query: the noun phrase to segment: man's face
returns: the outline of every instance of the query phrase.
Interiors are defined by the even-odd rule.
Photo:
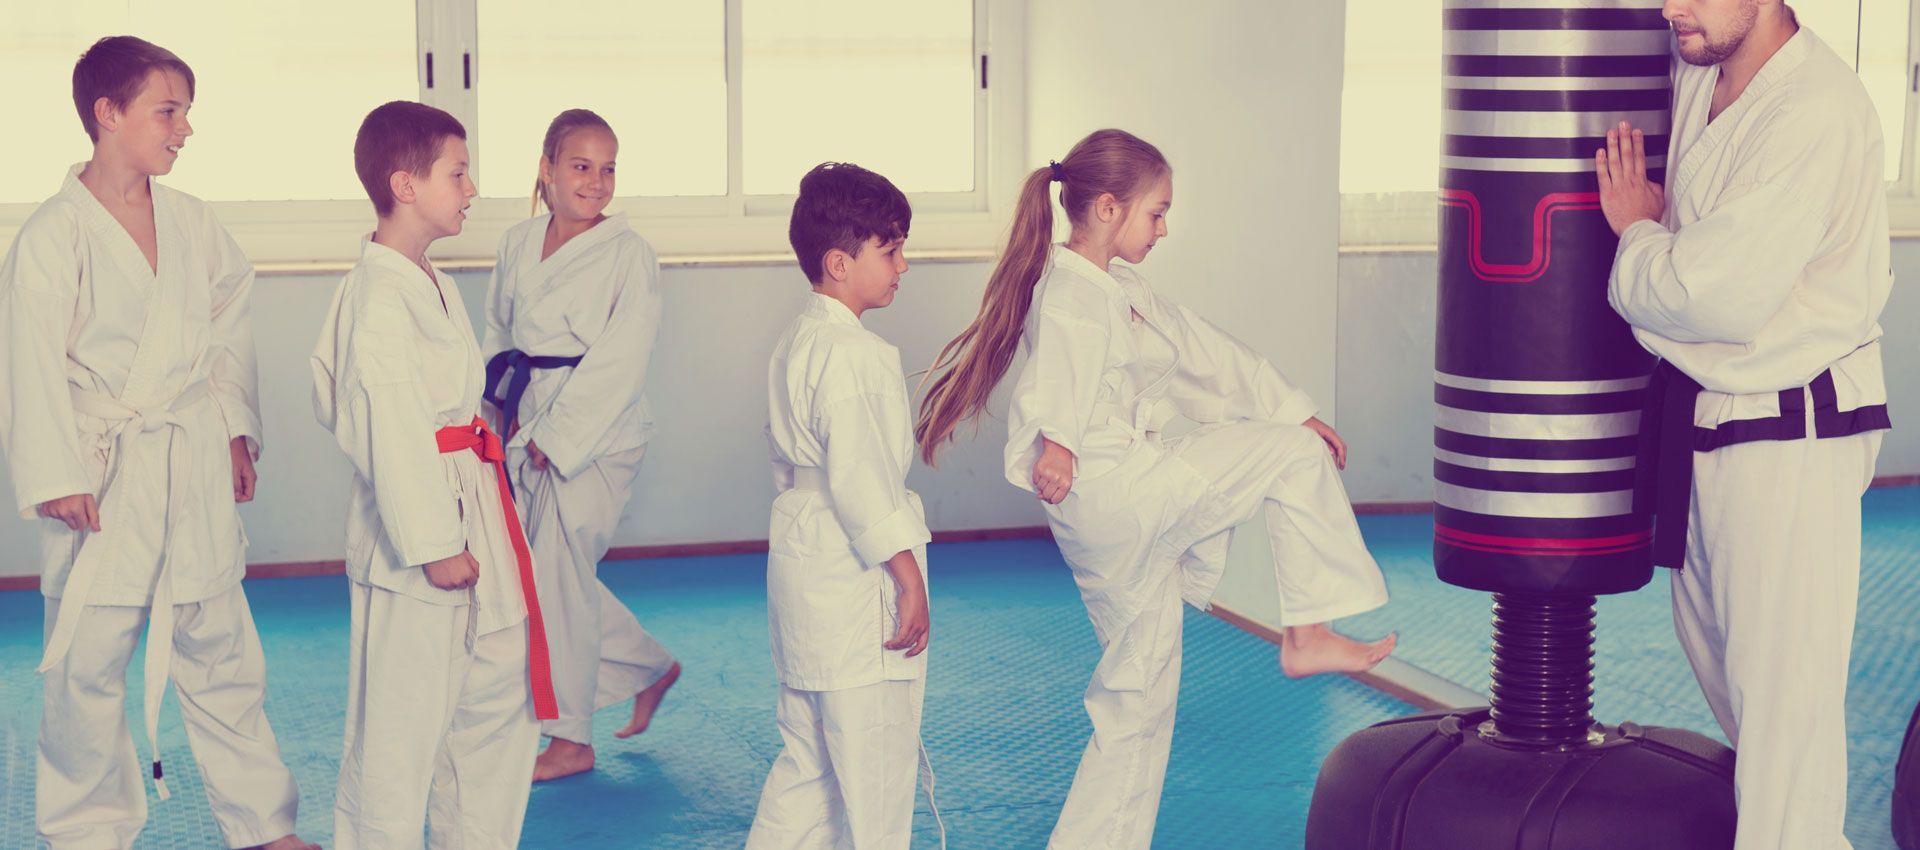
[[[1736,53],[1754,27],[1758,14],[1758,0],[1667,0],[1663,8],[1663,15],[1671,24],[1682,59],[1691,64],[1701,66],[1719,64]]]

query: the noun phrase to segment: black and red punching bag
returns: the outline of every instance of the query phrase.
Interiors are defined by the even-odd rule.
[[[1443,582],[1494,593],[1491,707],[1417,715],[1375,725],[1340,743],[1322,766],[1306,829],[1309,850],[1615,850],[1712,850],[1733,845],[1732,752],[1711,739],[1682,729],[1596,724],[1592,716],[1594,596],[1640,589],[1652,578],[1650,518],[1632,503],[1639,418],[1653,361],[1607,304],[1607,283],[1617,242],[1599,209],[1593,156],[1622,119],[1646,133],[1651,180],[1663,180],[1671,103],[1670,32],[1658,0],[1445,0],[1443,7],[1443,131],[1439,202],[1434,525],[1434,568]]]

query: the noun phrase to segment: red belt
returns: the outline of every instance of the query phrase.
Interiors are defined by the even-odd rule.
[[[445,427],[435,433],[441,454],[470,450],[495,469],[501,504],[518,563],[520,581],[528,617],[528,664],[536,716],[543,721],[558,717],[543,618],[539,604],[529,547],[511,495],[511,487],[504,465],[504,450],[500,439],[488,429],[483,419],[476,416],[470,425]]]

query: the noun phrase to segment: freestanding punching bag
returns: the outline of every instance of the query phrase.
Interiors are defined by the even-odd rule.
[[[1444,132],[1440,185],[1436,375],[1434,560],[1443,582],[1494,593],[1491,707],[1422,714],[1374,725],[1342,742],[1324,762],[1310,808],[1306,846],[1312,850],[1617,850],[1709,850],[1733,846],[1732,752],[1709,738],[1686,730],[1595,723],[1592,714],[1594,596],[1636,590],[1652,579],[1650,517],[1633,502],[1639,416],[1653,362],[1606,303],[1607,283],[1617,242],[1599,209],[1594,159],[1608,129],[1625,119],[1647,134],[1650,180],[1662,181],[1670,117],[1670,33],[1657,0],[1445,0],[1443,11]]]

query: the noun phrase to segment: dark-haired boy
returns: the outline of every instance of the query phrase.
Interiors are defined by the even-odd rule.
[[[170,677],[216,822],[228,847],[309,848],[293,832],[299,795],[264,714],[265,660],[243,590],[245,540],[235,503],[252,499],[261,430],[249,304],[253,268],[204,202],[153,181],[170,172],[188,137],[195,82],[191,69],[173,53],[136,37],[101,38],[78,59],[72,78],[75,109],[94,146],[90,160],[72,168],[62,188],[24,223],[0,270],[0,432],[22,516],[41,518],[46,641],[35,803],[38,839],[53,850],[131,847],[146,820],[142,769],[125,720],[126,668],[146,624],[144,717],[157,793],[168,798],[157,740],[158,711]]]
[[[356,171],[378,215],[378,227],[336,292],[311,359],[316,417],[333,434],[355,469],[348,514],[347,551],[351,617],[345,744],[335,802],[336,850],[420,848],[429,827],[433,847],[512,848],[518,845],[539,737],[538,720],[554,717],[544,635],[526,545],[500,463],[501,444],[479,419],[483,364],[469,317],[453,280],[433,268],[425,254],[435,240],[460,233],[474,189],[463,127],[445,111],[396,100],[372,110],[359,128],[354,153]]]
[[[826,163],[804,176],[790,222],[790,242],[814,291],[774,348],[769,370],[769,435],[777,496],[773,504],[767,577],[772,655],[781,687],[777,712],[785,747],[767,777],[747,846],[751,850],[823,846],[904,849],[910,843],[915,787],[921,755],[918,736],[924,687],[928,625],[924,546],[930,539],[920,499],[904,486],[913,455],[910,405],[897,349],[860,325],[863,312],[890,304],[907,264],[901,252],[912,217],[905,196],[882,176],[850,164]]]

